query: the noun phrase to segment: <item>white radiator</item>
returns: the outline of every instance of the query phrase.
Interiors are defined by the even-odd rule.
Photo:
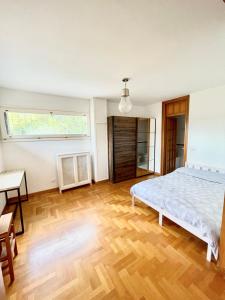
[[[57,167],[59,187],[60,193],[63,190],[83,185],[92,183],[91,174],[91,162],[90,153],[88,152],[84,152],[82,153],[57,154]]]

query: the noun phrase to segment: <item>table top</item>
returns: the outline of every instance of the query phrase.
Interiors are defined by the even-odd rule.
[[[9,171],[0,173],[0,192],[1,192],[13,189],[19,188],[23,179],[24,173],[26,171],[22,170],[15,170],[13,171]]]

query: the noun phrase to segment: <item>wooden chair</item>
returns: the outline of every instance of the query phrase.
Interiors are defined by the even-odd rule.
[[[4,215],[3,214],[0,218],[0,262],[2,262],[2,269],[8,269],[8,273],[6,273],[10,275],[11,284],[14,280],[13,259],[18,254],[14,228],[13,221],[13,216],[12,212]]]
[[[6,296],[4,283],[1,269],[1,262],[0,264],[0,299],[2,300],[6,300]]]

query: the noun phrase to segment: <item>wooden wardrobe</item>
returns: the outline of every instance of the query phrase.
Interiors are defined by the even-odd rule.
[[[109,166],[109,179],[114,183],[144,175],[154,173],[154,167],[152,167],[154,164],[154,156],[155,158],[154,148],[151,149],[155,143],[155,138],[151,139],[153,140],[150,144],[150,139],[151,135],[150,130],[150,119],[145,118],[125,117],[116,116],[108,117],[108,132]],[[143,141],[143,122],[147,122],[148,133],[146,133],[148,137]],[[146,148],[145,153],[140,153],[141,143],[144,143],[144,147]],[[146,166],[144,170],[139,168],[141,162],[143,166],[143,160],[146,160]],[[140,176],[140,170],[143,171]],[[150,166],[152,169],[152,171],[150,171]],[[152,154],[152,160],[150,156],[151,156]]]
[[[136,177],[136,163],[137,131],[136,132],[137,124],[137,119],[130,117],[121,117],[113,116],[108,118],[108,134],[109,156],[109,177],[111,181],[116,182]]]

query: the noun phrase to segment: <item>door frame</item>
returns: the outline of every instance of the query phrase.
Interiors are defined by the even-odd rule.
[[[161,175],[165,175],[166,173],[166,148],[165,150],[166,144],[166,140],[167,124],[166,119],[167,121],[167,117],[174,117],[184,115],[185,117],[185,124],[184,145],[184,162],[186,162],[187,158],[188,137],[189,114],[189,101],[190,97],[191,96],[188,95],[174,99],[165,101],[162,102],[162,126],[161,147]],[[168,116],[168,108],[167,110],[168,104],[181,102],[181,101],[185,103],[185,107],[183,110],[179,110],[179,108],[176,112],[170,113]]]

